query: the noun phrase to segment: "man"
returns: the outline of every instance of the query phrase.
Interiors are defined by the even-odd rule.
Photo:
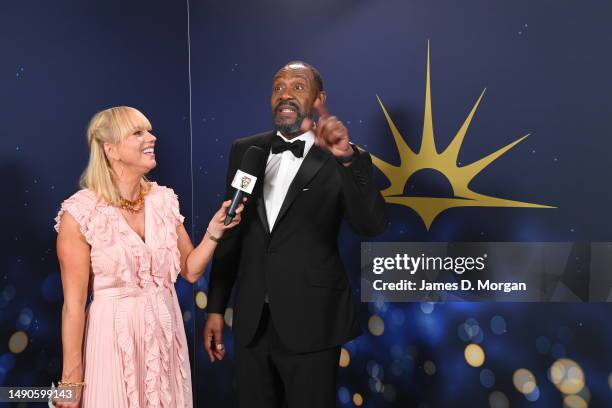
[[[228,198],[231,193],[230,183],[248,147],[259,146],[269,153],[264,171],[260,174],[249,204],[244,211],[241,224],[223,237],[214,255],[208,294],[208,318],[204,330],[205,347],[212,361],[224,358],[225,350],[222,342],[223,318],[232,288],[236,284],[233,329],[236,345],[236,362],[240,407],[274,408],[285,405],[290,408],[309,407],[323,408],[335,406],[336,376],[341,345],[360,334],[346,275],[338,253],[337,240],[341,222],[344,218],[357,234],[371,236],[382,233],[388,223],[384,201],[372,179],[371,156],[350,143],[348,131],[341,121],[329,115],[325,107],[326,95],[320,73],[305,62],[295,61],[289,63],[278,71],[273,80],[271,103],[275,132],[257,135],[235,141],[231,148],[227,178]],[[315,111],[321,116],[316,124],[313,119]]]

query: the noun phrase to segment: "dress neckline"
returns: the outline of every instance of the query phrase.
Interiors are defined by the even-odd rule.
[[[144,239],[132,228],[125,217],[121,211],[119,207],[113,206],[121,220],[133,236],[143,245],[148,248],[149,236],[149,227],[148,218],[149,220],[150,195],[152,194],[154,187],[154,183],[150,183],[150,188],[149,192],[145,195],[143,204],[144,220]]]

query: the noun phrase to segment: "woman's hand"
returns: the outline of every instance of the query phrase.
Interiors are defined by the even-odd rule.
[[[224,223],[229,208],[232,200],[223,201],[221,208],[215,213],[210,222],[207,229],[210,234],[216,238],[220,238],[226,230],[234,227],[240,223],[241,219],[241,213],[244,209],[244,205],[247,201],[247,198],[245,197],[242,204],[240,204],[236,210],[236,215],[233,219],[231,223],[226,226]]]
[[[230,224],[225,227],[224,222],[231,203],[231,199],[223,202],[222,206],[213,216],[207,228],[208,234],[203,237],[199,245],[195,249],[183,225],[179,225],[177,232],[178,236],[178,246],[181,257],[181,274],[189,283],[195,283],[202,275],[206,267],[211,260],[217,244],[216,239],[221,237],[225,231],[236,226],[241,220],[241,213],[244,209],[244,204],[248,201],[245,197],[242,204],[240,204],[236,210],[236,215]]]

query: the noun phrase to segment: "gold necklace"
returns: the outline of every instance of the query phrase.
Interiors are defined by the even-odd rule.
[[[134,214],[139,212],[142,210],[144,201],[144,195],[141,188],[138,197],[134,200],[128,200],[120,196],[120,208]]]

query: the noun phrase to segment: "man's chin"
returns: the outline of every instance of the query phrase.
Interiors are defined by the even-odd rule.
[[[292,135],[297,133],[300,132],[300,124],[299,126],[296,122],[290,123],[280,123],[276,122],[275,125],[276,130],[283,134],[284,135]]]

